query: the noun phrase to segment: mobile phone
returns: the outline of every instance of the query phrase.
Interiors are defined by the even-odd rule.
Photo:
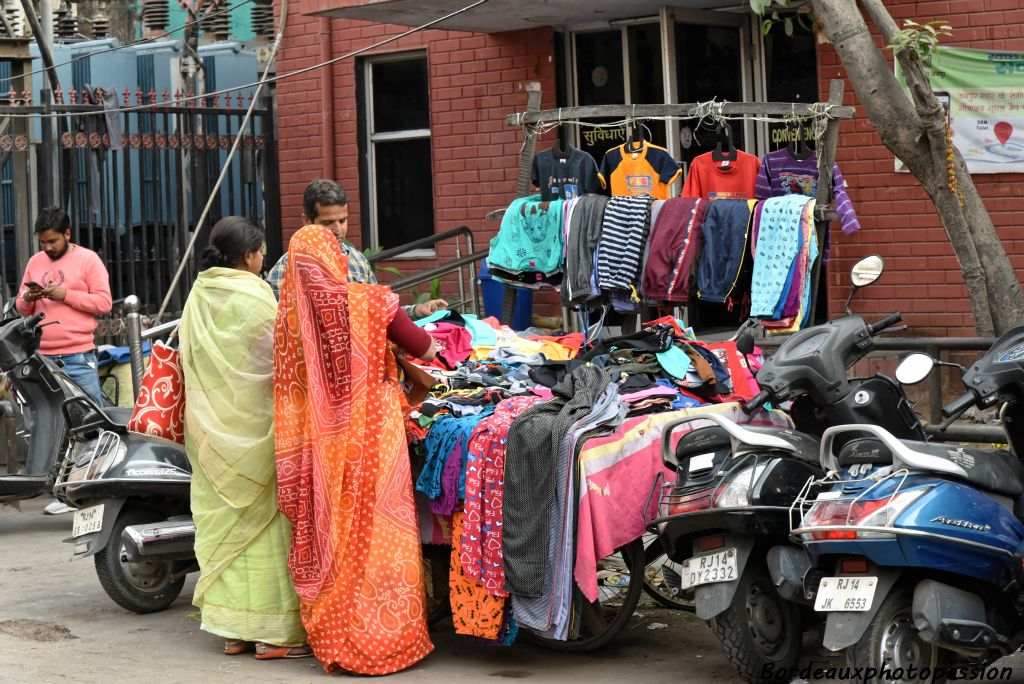
[[[42,286],[37,283],[33,281],[26,281],[25,284],[27,286],[31,289],[44,289]]]

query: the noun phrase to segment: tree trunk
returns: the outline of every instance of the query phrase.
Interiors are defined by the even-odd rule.
[[[945,112],[933,94],[918,55],[909,49],[898,56],[913,99],[908,98],[881,51],[876,45],[855,0],[813,0],[816,16],[833,44],[872,123],[884,143],[907,167],[920,182],[932,200],[959,262],[974,315],[977,334],[983,336],[993,335],[1024,324],[1024,300],[1020,285],[989,216],[958,151],[954,149],[956,174],[964,200],[962,206],[958,195],[949,188]],[[880,0],[860,0],[887,42],[897,31],[896,24]]]

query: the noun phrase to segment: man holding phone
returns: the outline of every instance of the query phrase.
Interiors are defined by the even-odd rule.
[[[95,316],[110,313],[112,303],[108,272],[98,255],[85,247],[71,243],[70,221],[65,211],[57,206],[40,210],[34,228],[41,250],[29,260],[16,301],[16,309],[24,316],[44,312],[46,322],[60,322],[43,328],[39,352],[62,366],[65,373],[96,403],[102,405],[102,394],[98,377],[94,335],[97,324]],[[46,513],[58,513],[73,509],[56,502],[46,508]]]

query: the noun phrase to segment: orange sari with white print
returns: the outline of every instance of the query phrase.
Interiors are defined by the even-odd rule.
[[[380,675],[395,672],[415,664],[433,649],[427,629],[419,534],[394,356],[387,347],[386,328],[398,309],[398,296],[384,286],[348,282],[347,262],[330,230],[308,225],[292,237],[275,327],[274,413],[279,507],[294,526],[288,564],[301,604],[301,617],[314,653],[328,671],[340,668],[354,673]]]

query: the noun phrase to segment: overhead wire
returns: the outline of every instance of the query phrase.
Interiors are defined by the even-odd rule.
[[[47,117],[54,118],[67,116],[72,113],[75,117],[92,116],[104,116],[109,114],[170,107],[184,103],[216,97],[225,94],[257,87],[261,84],[275,83],[282,80],[314,71],[376,49],[443,22],[487,3],[490,0],[477,0],[471,4],[398,34],[388,37],[370,45],[313,65],[276,75],[263,80],[208,92],[175,97],[165,101],[117,108],[70,112],[66,111],[58,112],[11,113],[3,112],[0,116],[7,118],[32,118]]]
[[[156,317],[157,321],[161,319],[185,270],[207,217],[217,196],[221,185],[231,165],[233,157],[238,148],[251,119],[252,114],[268,77],[285,32],[287,22],[288,0],[282,0],[280,15],[280,26],[261,78],[243,119],[240,124],[233,143],[223,164],[221,170],[198,220],[196,221],[192,236],[181,258],[181,262],[169,287]]]

